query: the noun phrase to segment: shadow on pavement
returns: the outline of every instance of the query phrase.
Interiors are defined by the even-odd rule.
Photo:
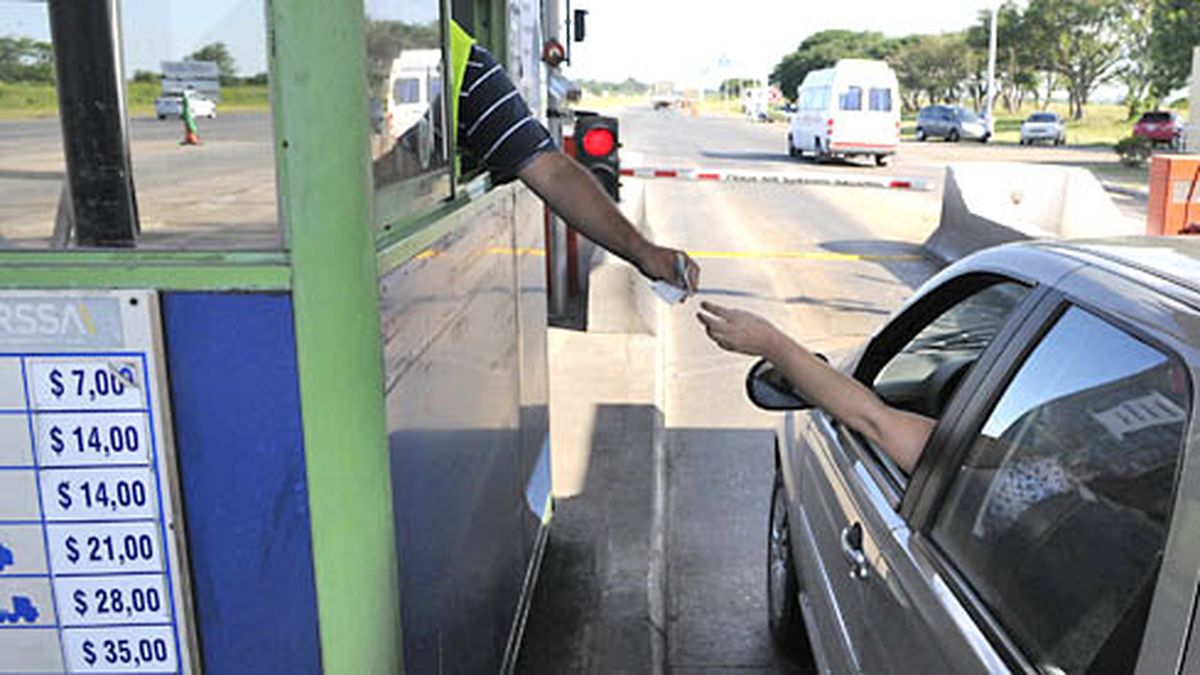
[[[647,580],[653,493],[653,455],[650,441],[658,412],[652,405],[598,405],[590,465],[584,490],[578,497],[558,500],[516,670],[527,675],[653,673]],[[668,460],[667,569],[667,673],[810,673],[776,651],[767,628],[765,585],[767,517],[773,469],[771,429],[666,429]]]
[[[647,584],[653,488],[653,431],[658,411],[651,405],[599,405],[596,409],[590,462],[584,489],[578,496],[557,501],[549,538],[527,623],[515,673],[557,675],[565,673],[651,673],[650,629]]]
[[[913,289],[918,287],[944,266],[942,262],[932,257],[922,244],[905,241],[885,240],[833,240],[820,243],[820,248],[835,253],[862,256],[877,264],[902,283]]]
[[[797,164],[796,160],[790,157],[786,153],[743,151],[734,152],[724,151],[700,151],[701,156],[708,159],[715,159],[741,161],[749,161],[760,162],[764,161],[781,163],[786,164]]]

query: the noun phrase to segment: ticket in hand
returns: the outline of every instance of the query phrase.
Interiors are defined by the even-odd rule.
[[[676,304],[685,300],[692,292],[687,274],[687,258],[681,253],[675,253],[676,277],[683,282],[684,286],[677,286],[664,280],[659,280],[652,282],[652,288],[659,297],[669,304]]]
[[[689,293],[686,289],[672,284],[663,280],[656,280],[650,284],[654,292],[663,300],[669,304],[677,304],[684,301],[688,297]]]

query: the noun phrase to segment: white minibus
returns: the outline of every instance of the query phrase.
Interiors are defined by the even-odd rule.
[[[884,61],[856,59],[842,59],[834,67],[808,72],[797,92],[797,109],[791,121],[788,137],[788,153],[795,158],[809,153],[822,161],[837,156],[872,155],[879,166],[885,165],[899,143],[900,119],[900,101],[896,75]]]

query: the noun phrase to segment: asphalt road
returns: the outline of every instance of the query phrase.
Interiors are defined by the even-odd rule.
[[[273,144],[270,117],[264,113],[233,113],[197,121],[203,145],[196,147],[179,146],[183,130],[179,120],[130,119],[131,149],[139,213],[144,236],[139,245],[149,247],[274,249],[282,238],[277,217]],[[43,119],[0,121],[0,235],[8,246],[43,248],[48,246],[63,180],[64,166],[60,124],[56,117]]]
[[[659,241],[691,251],[703,268],[700,299],[761,313],[816,351],[835,352],[859,344],[936,266],[920,252],[920,244],[936,225],[939,193],[858,188],[692,182],[655,180],[646,185],[647,218]],[[790,673],[795,667],[775,652],[767,632],[765,587],[767,517],[773,469],[773,429],[780,417],[754,410],[745,399],[741,382],[752,360],[723,352],[709,342],[695,318],[696,300],[669,312],[664,332],[666,449],[668,458],[667,531],[667,657],[671,673]],[[797,161],[786,157],[781,125],[759,125],[733,118],[699,118],[631,109],[621,115],[625,151],[654,166],[706,166],[768,171],[797,167]],[[806,167],[816,171],[940,178],[941,165],[903,151],[894,166],[882,170],[855,163]]]

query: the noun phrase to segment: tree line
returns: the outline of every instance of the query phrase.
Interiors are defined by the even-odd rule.
[[[50,84],[55,84],[54,51],[52,43],[23,37],[12,37],[0,36],[0,82],[20,82]],[[235,86],[241,84],[267,84],[266,72],[239,78],[236,69],[236,64],[226,44],[222,42],[215,42],[204,46],[183,58],[192,61],[210,61],[216,63],[222,86]],[[161,80],[161,73],[137,69],[131,79],[137,82],[152,82]]]
[[[1030,0],[1024,10],[1010,0],[999,7],[997,23],[996,101],[1011,113],[1028,101],[1044,108],[1056,92],[1066,92],[1072,118],[1081,119],[1090,97],[1100,85],[1113,83],[1124,87],[1129,116],[1160,106],[1171,93],[1186,85],[1190,72],[1193,46],[1200,45],[1200,0]],[[897,73],[905,110],[914,111],[926,103],[970,101],[978,110],[987,94],[987,64],[991,12],[984,10],[975,24],[959,32],[886,38],[882,33],[827,30],[810,36],[775,66],[770,79],[791,100],[807,72],[832,66],[839,58],[867,58],[887,61]]]

